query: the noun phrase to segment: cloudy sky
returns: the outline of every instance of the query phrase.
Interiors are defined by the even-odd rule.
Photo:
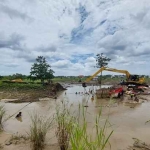
[[[111,59],[109,67],[120,69],[126,69],[133,74],[150,74],[149,60],[150,56],[150,0],[0,0],[0,75],[6,75],[16,73],[29,74],[31,66],[39,55],[44,56],[55,72],[55,75],[81,75],[79,74],[88,75],[92,74],[98,69],[93,67],[96,65],[95,57],[97,53],[103,53]],[[112,73],[108,72],[106,73],[110,74]]]

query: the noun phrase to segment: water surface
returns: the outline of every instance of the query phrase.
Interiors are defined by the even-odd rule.
[[[59,96],[57,100],[51,99],[51,100],[36,102],[30,104],[26,103],[19,104],[3,103],[1,102],[5,107],[7,111],[7,117],[11,116],[18,111],[22,111],[22,120],[16,120],[15,115],[6,121],[4,130],[9,133],[16,133],[23,134],[29,131],[30,121],[30,115],[34,112],[36,112],[47,117],[52,116],[55,112],[55,108],[57,104],[61,103],[62,100],[68,101],[73,109],[74,113],[78,112],[79,103],[86,107],[87,111],[87,120],[89,123],[89,131],[91,131],[93,126],[92,125],[95,117],[99,112],[101,108],[98,106],[103,106],[103,118],[107,118],[109,115],[109,122],[111,123],[112,127],[108,129],[109,131],[114,130],[114,132],[110,140],[112,150],[122,150],[127,148],[128,146],[133,144],[132,138],[137,138],[149,144],[150,130],[150,123],[145,124],[146,120],[150,120],[150,102],[146,102],[141,104],[135,104],[133,105],[120,102],[118,99],[114,100],[104,99],[96,99],[96,97],[92,98],[92,94],[88,95],[83,93],[88,92],[92,89],[95,93],[95,90],[99,88],[94,86],[88,86],[85,90],[82,86],[76,85],[70,85],[70,87]],[[47,134],[51,137],[54,136],[54,132]],[[55,137],[51,142],[56,143]]]

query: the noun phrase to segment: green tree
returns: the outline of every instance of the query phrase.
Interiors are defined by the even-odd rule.
[[[40,56],[39,55],[36,59],[36,63],[35,63],[32,65],[30,75],[31,79],[33,78],[40,79],[42,84],[44,84],[44,80],[49,80],[53,78],[54,77],[53,73],[55,72],[51,69],[51,67],[47,62],[45,58],[46,57]]]
[[[4,77],[0,75],[0,80],[4,78]]]
[[[19,73],[15,73],[17,74],[13,74],[12,77],[14,79],[23,79],[24,77],[25,76]]]
[[[101,54],[97,54],[96,57],[96,67],[98,68],[107,67],[108,65],[108,63],[111,59],[103,55],[103,53],[99,53]],[[100,81],[100,85],[101,85],[102,79],[102,73],[101,71]]]

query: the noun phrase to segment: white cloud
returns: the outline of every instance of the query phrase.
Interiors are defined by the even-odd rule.
[[[94,56],[98,53],[102,52],[112,59],[112,60],[108,66],[120,69],[126,69],[133,73],[148,74],[150,73],[147,68],[149,64],[150,50],[150,32],[149,28],[150,20],[150,5],[149,0],[112,0],[73,0],[75,1],[67,0],[62,1],[60,0],[22,0],[18,1],[6,0],[0,0],[0,51],[1,55],[0,64],[1,74],[9,74],[18,72],[28,74],[30,70],[31,65],[37,56],[41,55],[45,56],[58,76],[64,74],[68,75],[91,74],[95,72],[97,68],[94,68],[96,62]]]
[[[59,69],[63,68],[61,69],[66,68],[72,67],[72,63],[68,60],[60,60],[56,62],[51,64],[52,67],[61,68]]]

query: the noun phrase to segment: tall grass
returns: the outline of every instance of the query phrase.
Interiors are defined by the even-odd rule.
[[[101,108],[99,114],[95,117],[94,128],[93,126],[94,134],[89,134],[88,129],[88,125],[86,117],[87,111],[83,106],[79,105],[78,113],[76,116],[72,115],[70,111],[64,102],[62,110],[60,112],[60,108],[58,109],[57,110],[56,120],[58,125],[56,133],[57,139],[58,137],[58,142],[61,150],[65,150],[69,149],[74,150],[104,150],[104,149],[109,141],[110,136],[112,135],[113,131],[112,131],[108,133],[107,130],[108,126],[110,126],[108,119],[102,121],[101,117],[102,115],[102,110]]]
[[[56,118],[57,127],[56,132],[56,136],[58,140],[58,144],[59,144],[61,150],[67,150],[69,146],[70,137],[72,129],[73,124],[75,119],[74,117],[70,115],[69,109],[68,109],[66,104],[63,100],[62,102],[62,106],[61,108],[59,107],[56,108],[56,116],[55,120]]]
[[[4,130],[3,129],[3,119],[6,113],[4,106],[0,106],[0,131]]]
[[[30,139],[32,143],[32,149],[35,150],[43,150],[45,145],[45,140],[47,132],[49,131],[52,126],[53,120],[54,119],[50,118],[46,119],[44,116],[40,116],[36,113],[35,113],[31,115],[31,123],[29,135]]]
[[[102,109],[100,109],[100,111],[98,115],[96,116],[95,121],[95,125],[93,129],[95,130],[94,134],[96,134],[93,136],[88,133],[88,125],[86,119],[86,109],[85,111],[83,106],[81,109],[82,109],[82,113],[80,117],[79,115],[80,119],[82,116],[82,123],[78,123],[74,124],[73,129],[71,133],[70,140],[71,150],[77,150],[75,149],[82,150],[104,150],[104,149],[109,141],[110,136],[112,135],[113,131],[112,131],[109,133],[107,133],[107,130],[109,123],[107,118],[102,125],[101,118],[102,113]],[[79,121],[79,118],[78,119]]]

